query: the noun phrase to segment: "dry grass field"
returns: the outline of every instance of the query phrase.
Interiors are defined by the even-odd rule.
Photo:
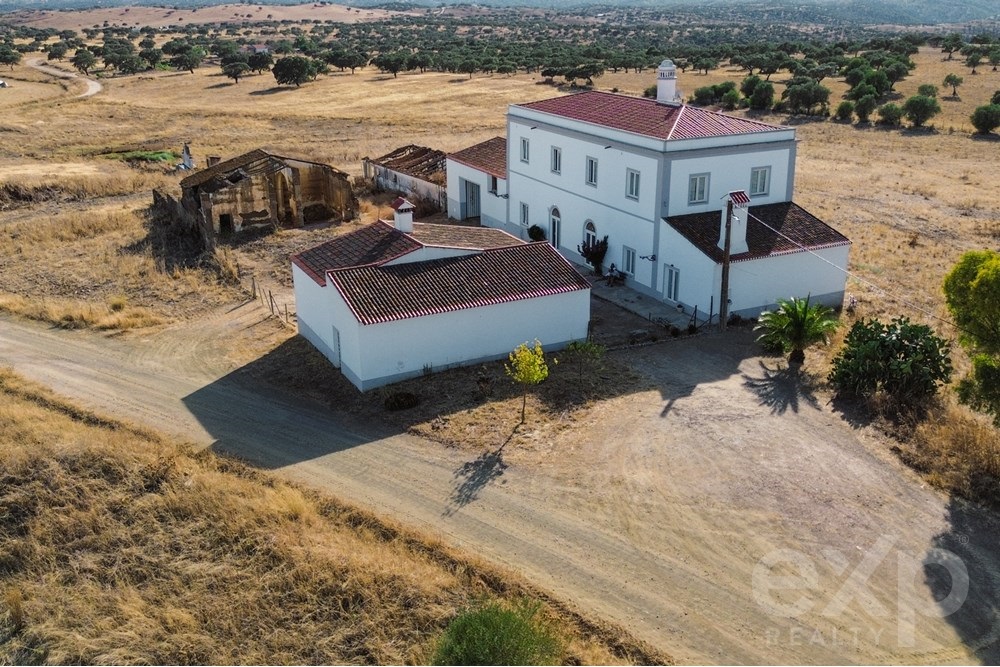
[[[436,637],[458,611],[483,599],[539,599],[539,594],[517,577],[350,506],[206,452],[199,453],[156,434],[82,410],[8,370],[0,369],[0,526],[0,569],[4,576],[0,610],[0,660],[6,664],[72,663],[207,664],[378,664],[426,663]],[[668,657],[623,639],[619,630],[594,624],[554,602],[542,612],[566,640],[564,659],[578,665],[668,661]]]
[[[98,8],[76,11],[53,11],[41,10],[17,12],[7,18],[12,24],[36,27],[51,27],[60,30],[69,29],[79,31],[85,28],[104,26],[158,26],[179,24],[220,23],[224,22],[249,24],[264,21],[292,21],[315,20],[347,23],[382,19],[400,13],[377,9],[359,9],[333,4],[310,3],[298,5],[286,5],[225,4],[191,9],[163,7],[122,7]]]

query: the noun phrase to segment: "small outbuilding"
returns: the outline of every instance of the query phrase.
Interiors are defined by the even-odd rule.
[[[399,193],[407,197],[424,199],[431,202],[441,211],[447,206],[446,173],[446,154],[438,150],[416,145],[406,145],[380,157],[363,159],[363,176],[373,181],[377,187]]]
[[[413,223],[413,204],[401,198],[392,205],[396,211],[394,223],[381,220],[297,254],[291,257],[299,332],[333,363],[361,391],[431,372],[506,357],[515,346],[538,338],[549,351],[587,337],[590,314],[590,283],[548,243],[526,243],[500,230],[480,227]]]
[[[457,220],[479,220],[482,225],[499,228],[518,235],[524,233],[520,225],[507,226],[508,215],[507,170],[507,153],[506,138],[495,137],[447,156],[448,217]]]
[[[182,211],[200,226],[209,246],[214,245],[217,239],[230,237],[252,227],[266,226],[301,227],[307,223],[348,220],[355,216],[357,203],[347,174],[327,164],[276,155],[260,149],[223,161],[211,157],[207,167],[181,180],[182,196],[181,203]]]

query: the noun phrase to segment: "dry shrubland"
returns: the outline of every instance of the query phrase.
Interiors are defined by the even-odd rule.
[[[78,408],[8,370],[0,369],[0,571],[4,577],[0,604],[0,663],[290,664],[407,663],[426,661],[434,639],[459,610],[484,598],[513,599],[538,596],[515,576],[454,552],[434,540],[405,530],[340,502],[206,452],[198,453],[149,431],[104,418]],[[667,658],[551,603],[545,610],[569,640],[567,660],[574,662],[661,662]],[[613,654],[604,638],[621,641]]]

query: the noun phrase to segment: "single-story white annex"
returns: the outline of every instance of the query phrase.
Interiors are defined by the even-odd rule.
[[[405,197],[419,197],[431,201],[440,209],[445,209],[447,194],[446,187],[446,155],[442,151],[422,146],[410,144],[396,149],[385,155],[375,158],[362,158],[363,177],[373,180],[378,187],[391,191],[400,193]]]
[[[526,243],[498,229],[475,227],[412,223],[413,205],[397,198],[395,223],[381,220],[292,256],[292,269],[300,332],[362,391],[434,371],[506,357],[518,344],[539,339],[547,350],[559,349],[573,341],[586,339],[590,315],[590,283],[548,243]]]
[[[458,220],[478,220],[484,226],[502,229],[520,237],[524,232],[520,225],[509,226],[507,213],[508,197],[506,174],[507,162],[507,140],[502,137],[495,137],[447,156],[446,162],[448,202],[447,212],[450,218]]]

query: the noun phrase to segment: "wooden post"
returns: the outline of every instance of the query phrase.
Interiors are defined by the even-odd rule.
[[[731,239],[733,204],[731,197],[727,201],[726,217],[724,231],[724,248],[721,284],[720,307],[720,315],[719,328],[720,332],[725,331],[728,317],[728,303]]]
[[[257,295],[257,288],[256,283],[255,276],[251,276],[252,282],[252,298],[256,299]]]
[[[275,304],[271,290],[268,290],[268,303],[272,317],[274,314],[275,308]]]

